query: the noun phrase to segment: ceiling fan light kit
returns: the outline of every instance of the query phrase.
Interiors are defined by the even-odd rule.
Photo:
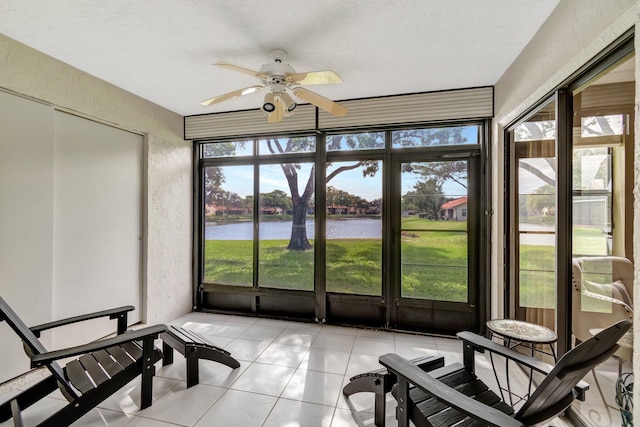
[[[207,106],[219,103],[237,97],[257,92],[264,89],[268,89],[260,110],[267,116],[270,123],[276,123],[282,121],[284,117],[291,117],[298,104],[290,94],[310,103],[323,110],[336,116],[344,116],[347,112],[347,108],[323,96],[302,87],[303,85],[320,84],[336,84],[342,82],[341,76],[330,70],[298,73],[288,64],[284,63],[287,54],[282,50],[278,49],[270,52],[274,62],[264,65],[257,71],[226,63],[217,63],[213,65],[250,75],[258,78],[262,84],[237,90],[205,100],[200,104]]]
[[[284,109],[288,112],[292,112],[297,106],[297,104],[286,92],[282,92],[284,93],[278,94],[278,96],[280,100],[283,104]]]
[[[261,109],[265,114],[270,115],[276,108],[276,101],[275,97],[273,93],[267,93],[265,96],[263,105],[262,105]]]

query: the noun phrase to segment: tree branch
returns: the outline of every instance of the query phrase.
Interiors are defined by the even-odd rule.
[[[275,139],[273,140],[277,147],[279,153],[284,153],[285,151],[282,147],[278,139]],[[291,141],[291,140],[292,139],[288,140]]]
[[[310,199],[310,198],[314,191],[314,182],[315,164],[311,169],[310,175],[306,184],[305,189],[301,197],[307,204]]]
[[[297,173],[292,165],[288,163],[283,163],[280,165],[286,177],[291,194],[292,200],[293,206],[298,202],[300,197],[298,192],[297,177]]]
[[[357,168],[363,164],[365,162],[359,162],[357,163],[352,165],[346,166],[342,166],[338,168],[332,172],[327,176],[326,181],[327,183],[338,174],[347,170],[352,170]]]
[[[276,150],[274,149],[272,144],[276,144],[275,145],[277,149],[277,153],[281,154],[285,152],[282,147],[278,139],[267,139],[266,142],[267,142],[267,146],[271,154],[276,154]]]
[[[532,166],[525,162],[521,162],[519,166],[521,168],[528,171],[545,182],[547,184],[553,186],[555,186],[555,179],[549,177],[542,172],[538,169]]]
[[[453,181],[457,183],[464,188],[467,188],[466,181],[466,179],[464,183],[455,177],[451,175],[448,175],[449,178]]]

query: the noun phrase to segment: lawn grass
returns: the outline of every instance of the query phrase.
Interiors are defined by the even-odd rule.
[[[458,232],[466,229],[466,223],[453,221],[432,221],[415,217],[403,218],[402,228],[412,230],[401,233],[401,269],[402,297],[467,302],[467,234]],[[380,239],[345,239],[327,239],[327,252],[326,289],[330,292],[367,295],[382,295],[382,243]],[[284,289],[295,289],[312,291],[314,287],[314,251],[293,251],[286,249],[289,240],[261,240],[259,250],[259,286]],[[554,246],[532,245],[520,245],[520,306],[555,308],[555,250]],[[253,281],[253,257],[252,240],[206,240],[205,245],[205,282],[239,285],[250,287]],[[574,228],[574,242],[579,242],[578,247],[587,253],[602,250],[604,240],[600,231],[586,228]],[[601,311],[607,308],[592,307],[592,311]],[[426,229],[436,231],[420,231]]]
[[[382,289],[382,241],[378,239],[329,239],[327,243],[326,289],[330,292],[370,295],[381,295]]]
[[[467,301],[467,254],[466,233],[419,231],[402,234],[402,293],[405,297],[455,301]],[[382,241],[378,239],[328,239],[326,257],[327,261],[326,287],[329,292],[369,295],[382,295]],[[293,251],[286,249],[288,240],[261,240],[259,244],[259,286],[286,289],[314,290],[314,251]],[[206,240],[205,245],[205,282],[252,286],[252,240]],[[421,229],[465,230],[466,224],[462,222],[433,221],[411,217],[403,220],[403,228]]]
[[[521,307],[547,308],[551,309],[555,308],[555,247],[539,245],[520,245],[520,289],[519,302]],[[600,229],[585,227],[573,227],[573,252],[578,254],[601,255],[606,255],[606,237]],[[582,302],[583,311],[602,312],[611,312],[610,303],[589,298],[584,298]],[[611,282],[610,271],[608,277],[604,275],[590,277],[588,280],[604,283]]]

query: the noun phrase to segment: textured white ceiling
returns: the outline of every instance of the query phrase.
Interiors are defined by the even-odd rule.
[[[200,100],[258,83],[254,77],[211,66],[215,62],[230,62],[254,70],[269,61],[270,49],[284,49],[288,54],[288,61],[298,72],[331,69],[341,75],[345,83],[338,85],[309,86],[312,90],[335,100],[476,86],[493,85],[526,45],[555,7],[559,0],[254,0],[0,0],[0,32],[40,51],[182,115],[258,108],[262,94],[252,94],[210,107],[201,107]]]

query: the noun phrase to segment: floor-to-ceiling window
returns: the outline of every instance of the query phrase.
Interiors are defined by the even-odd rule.
[[[207,141],[198,145],[200,189],[197,194],[201,233],[197,233],[200,251],[198,298],[202,308],[304,318],[311,320],[447,332],[480,328],[478,304],[481,284],[479,273],[480,255],[489,242],[479,242],[481,204],[487,202],[487,191],[482,189],[483,122],[409,128],[253,138],[229,141]]]
[[[297,292],[304,301],[288,312],[304,316],[313,314],[313,297],[308,295],[314,288],[314,241],[315,173],[314,169],[315,137],[299,136],[283,138],[266,138],[205,144],[201,146],[202,167],[201,200],[203,237],[201,257],[203,284],[215,284],[216,298],[222,305],[230,309],[279,313],[286,309],[278,302],[278,293],[261,297],[255,294],[264,289]]]
[[[326,139],[328,158],[325,181],[326,189],[326,292],[381,296],[383,291],[382,256],[383,162],[382,156],[385,146],[385,132],[366,132],[362,133],[328,135]],[[364,150],[374,150],[365,156],[360,153]]]

